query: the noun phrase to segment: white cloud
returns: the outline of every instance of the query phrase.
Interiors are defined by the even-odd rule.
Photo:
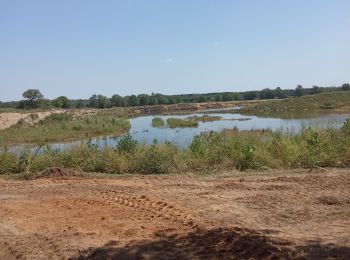
[[[163,61],[166,63],[172,63],[173,61],[173,59],[172,58],[168,58]]]
[[[214,47],[219,46],[220,42],[219,44],[219,41],[215,41],[214,43],[213,41],[213,45],[216,46]]]

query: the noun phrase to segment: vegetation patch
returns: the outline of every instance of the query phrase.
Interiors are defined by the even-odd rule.
[[[162,118],[158,117],[156,117],[152,119],[152,127],[154,127],[161,128],[165,126],[165,122]]]
[[[324,110],[332,110],[339,109],[343,107],[348,107],[350,104],[350,91],[337,91],[335,92],[330,92],[312,95],[307,95],[295,98],[289,98],[278,100],[272,100],[261,102],[243,107],[239,110],[240,112],[263,113],[293,111],[307,110],[311,111]]]
[[[194,122],[207,122],[218,121],[222,120],[222,117],[218,116],[202,115],[204,116],[198,116],[188,117],[187,120]]]
[[[43,173],[38,176],[45,176],[47,169],[62,169],[83,172],[97,172],[115,174],[130,173],[153,174],[215,170],[242,170],[282,169],[301,168],[316,169],[326,167],[350,167],[350,136],[347,130],[348,120],[342,129],[319,129],[305,128],[299,133],[294,134],[281,132],[273,132],[269,130],[251,131],[226,130],[220,133],[208,132],[196,136],[188,148],[181,149],[170,143],[149,145],[137,142],[129,135],[123,136],[115,147],[108,147],[101,149],[89,142],[63,150],[55,149],[48,145],[42,146],[35,150],[25,150],[20,153],[14,153],[4,149],[0,153],[0,174],[6,174],[21,173],[29,176],[34,173]]]
[[[173,128],[179,128],[194,127],[198,127],[198,122],[194,121],[187,120],[178,118],[169,118],[168,117],[167,122],[168,127]]]
[[[29,124],[25,120],[21,120],[15,125],[0,132],[0,144],[3,145],[19,144],[24,143],[42,143],[59,141],[79,139],[111,134],[116,135],[124,134],[131,127],[128,119],[116,117],[112,115],[104,114],[100,113],[93,115],[83,117],[75,118],[72,113],[65,113],[63,114],[53,114],[44,119],[39,121],[34,124]]]

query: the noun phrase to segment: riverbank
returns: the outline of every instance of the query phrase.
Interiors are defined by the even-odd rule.
[[[116,136],[124,134],[130,129],[130,122],[125,118],[119,117],[112,114],[103,114],[100,112],[86,110],[77,112],[56,111],[55,113],[48,112],[41,117],[36,114],[31,114],[21,119],[14,125],[4,130],[0,131],[0,144],[3,146],[22,144],[35,144],[39,145],[54,142],[63,142],[69,140],[87,139],[99,136],[112,134]]]
[[[247,131],[227,130],[220,133],[210,132],[195,136],[188,148],[180,148],[168,142],[163,144],[155,142],[151,145],[140,143],[128,135],[120,139],[116,146],[101,148],[90,142],[78,144],[62,151],[45,145],[33,150],[23,150],[20,154],[4,150],[0,151],[0,173],[9,174],[24,173],[27,178],[31,178],[31,175],[52,167],[56,167],[75,170],[81,170],[85,172],[101,172],[113,174],[127,174],[131,173],[146,174],[157,174],[187,172],[197,172],[209,170],[227,170],[231,169],[242,170],[287,169],[299,168],[318,169],[326,167],[350,167],[350,119],[339,129],[320,129],[304,128],[298,133],[290,133],[266,130]]]
[[[328,92],[324,93],[293,98],[280,99],[270,100],[265,100],[265,102],[260,102],[249,104],[242,107],[239,111],[243,113],[262,114],[266,114],[280,112],[302,112],[313,113],[318,112],[325,111],[325,113],[346,113],[350,112],[350,91],[339,91],[335,92]]]

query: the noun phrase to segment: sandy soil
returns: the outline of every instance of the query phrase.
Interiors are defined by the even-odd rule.
[[[0,259],[295,259],[350,259],[350,169],[330,170],[320,173],[308,173],[304,171],[258,173],[228,173],[217,175],[201,175],[134,176],[111,179],[66,179],[48,178],[25,181],[0,179]]]
[[[66,111],[64,110],[54,110],[50,111],[41,112],[27,113],[14,113],[10,112],[0,113],[0,130],[2,130],[11,127],[11,126],[16,124],[19,120],[23,119],[29,122],[31,119],[31,115],[36,115],[36,121],[42,120],[51,115],[54,114],[64,113]]]

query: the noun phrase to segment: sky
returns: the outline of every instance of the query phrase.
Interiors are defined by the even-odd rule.
[[[350,0],[344,0],[215,0],[64,0],[0,0],[0,101],[20,100],[24,91],[31,88],[39,89],[49,99],[64,95],[70,98],[87,98],[94,94],[112,95],[149,94],[153,93],[173,94],[255,90],[269,87],[294,88],[301,83],[304,87],[340,85],[350,80]]]

